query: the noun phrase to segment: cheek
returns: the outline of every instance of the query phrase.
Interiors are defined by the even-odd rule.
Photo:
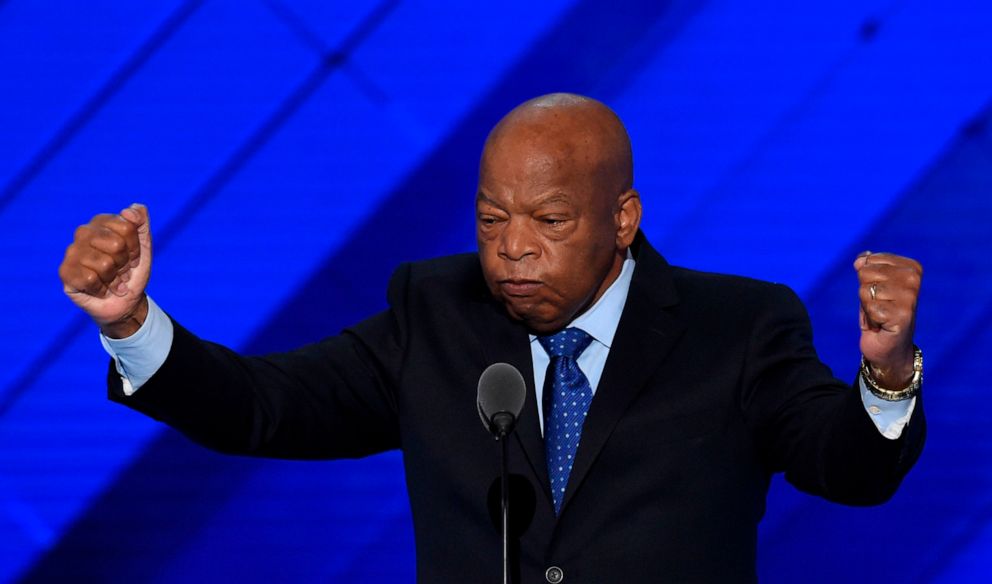
[[[583,294],[583,289],[589,286],[589,281],[593,278],[595,254],[588,253],[588,249],[559,248],[548,251],[545,256],[548,273],[552,276],[551,281],[551,286],[558,295],[570,299]]]
[[[581,245],[570,246],[565,249],[560,249],[553,257],[549,264],[556,275],[556,287],[561,295],[572,301],[584,301],[597,290],[602,280],[607,274],[614,258],[615,248],[601,245],[596,246],[586,239]]]

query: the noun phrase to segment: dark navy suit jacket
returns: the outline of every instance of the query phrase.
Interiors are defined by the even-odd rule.
[[[533,387],[528,387],[527,401],[510,449],[514,569],[519,582],[544,582],[547,567],[560,566],[566,582],[747,582],[755,580],[757,531],[771,474],[781,470],[798,489],[849,505],[876,504],[889,498],[922,450],[925,423],[920,403],[899,440],[884,439],[866,414],[858,389],[835,379],[814,353],[808,316],[795,294],[782,285],[671,267],[640,235],[634,247],[636,266],[624,312],[586,422],[559,518],[553,514]],[[223,452],[287,458],[355,457],[402,448],[415,529],[418,580],[424,582],[480,582],[498,579],[501,561],[497,512],[499,463],[497,446],[476,414],[476,387],[481,372],[494,361],[514,364],[533,384],[528,332],[489,297],[475,253],[403,265],[394,274],[388,292],[389,308],[338,335],[289,353],[249,358],[197,338],[177,324],[169,358],[152,379],[131,397],[125,397],[115,368],[110,367],[110,398],[172,425],[198,443]]]

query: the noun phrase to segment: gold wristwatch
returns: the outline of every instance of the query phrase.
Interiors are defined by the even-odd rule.
[[[914,344],[913,375],[908,386],[899,390],[891,390],[881,387],[873,376],[869,362],[862,356],[860,374],[870,392],[881,399],[888,401],[900,401],[912,398],[918,394],[922,386],[923,374],[923,358],[921,349]]]

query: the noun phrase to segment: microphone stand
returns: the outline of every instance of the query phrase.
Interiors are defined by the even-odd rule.
[[[503,584],[510,584],[509,563],[509,477],[507,465],[508,457],[507,436],[505,435],[500,438],[501,446],[501,510],[502,534]]]
[[[492,417],[493,425],[497,430],[495,436],[501,447],[501,486],[500,490],[501,496],[502,559],[503,571],[503,584],[511,584],[510,573],[509,550],[509,481],[507,440],[515,422],[515,417],[507,412],[499,412]]]

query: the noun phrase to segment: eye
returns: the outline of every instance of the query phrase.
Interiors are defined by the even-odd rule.
[[[494,216],[490,215],[480,214],[478,218],[479,223],[486,226],[494,225],[499,219]]]

